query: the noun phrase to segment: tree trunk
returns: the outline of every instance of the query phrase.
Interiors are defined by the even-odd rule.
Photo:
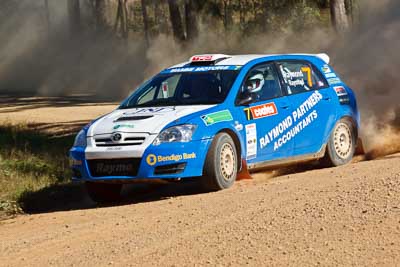
[[[164,15],[162,7],[165,1],[163,0],[153,0],[154,12],[155,21],[155,25],[157,25],[158,29],[158,33],[167,33],[169,29],[168,28],[168,23]]]
[[[169,10],[170,14],[170,18],[172,26],[174,36],[176,40],[182,42],[186,40],[185,36],[181,15],[178,4],[176,0],[168,0]]]
[[[106,28],[106,23],[104,15],[105,9],[105,1],[103,0],[94,0],[95,2],[95,8],[94,12],[96,28],[97,32],[105,32]]]
[[[346,13],[345,0],[330,0],[330,4],[331,18],[332,24],[336,30],[338,32],[342,33],[347,31],[349,27],[349,23],[348,18]]]
[[[45,15],[46,25],[47,34],[49,35],[50,33],[50,27],[51,29],[50,22],[50,14],[48,0],[44,0]]]
[[[114,26],[114,30],[117,34],[119,28],[122,38],[126,39],[128,38],[128,34],[127,15],[126,0],[118,0],[117,12]]]
[[[349,18],[350,22],[352,25],[356,23],[357,11],[357,7],[358,1],[356,0],[346,0],[345,3],[346,11]]]
[[[123,7],[123,20],[124,30],[123,35],[124,39],[127,39],[128,37],[128,33],[129,29],[128,24],[128,15],[127,0],[124,0]]]
[[[198,29],[197,18],[199,11],[197,1],[191,0],[185,0],[185,12],[186,28],[186,32],[187,40],[191,40],[195,39],[198,35]]]
[[[80,4],[79,0],[68,0],[68,10],[69,24],[71,37],[75,37],[80,34],[81,30],[81,19],[80,8]]]
[[[247,1],[245,0],[239,0],[239,17],[240,25],[242,29],[245,27],[246,19],[246,11]]]
[[[273,4],[268,1],[264,1],[262,5],[262,12],[263,16],[261,20],[259,20],[261,24],[261,28],[264,32],[268,30],[268,23],[271,15],[271,11],[273,8]]]
[[[225,30],[225,31],[229,31],[232,27],[233,23],[232,13],[232,9],[231,0],[223,0],[223,22]]]
[[[141,0],[142,13],[144,29],[145,40],[148,47],[150,45],[149,32],[148,14],[147,13],[147,5],[146,0]]]

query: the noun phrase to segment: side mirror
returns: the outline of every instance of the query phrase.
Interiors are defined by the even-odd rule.
[[[244,98],[239,99],[238,104],[238,105],[242,106],[246,106],[253,102],[253,97],[251,95],[247,95],[247,96],[242,97]]]

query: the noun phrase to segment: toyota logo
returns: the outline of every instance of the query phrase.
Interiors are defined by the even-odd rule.
[[[123,136],[119,133],[116,133],[112,135],[112,141],[117,142],[121,141],[122,137]]]

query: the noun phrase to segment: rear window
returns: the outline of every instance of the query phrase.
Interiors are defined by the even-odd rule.
[[[317,73],[314,67],[310,63],[302,61],[281,61],[277,62],[279,70],[283,78],[287,91],[289,95],[294,94],[301,93],[309,91],[328,87],[326,81],[322,78],[321,74]]]

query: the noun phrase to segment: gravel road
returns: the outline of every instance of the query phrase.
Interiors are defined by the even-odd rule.
[[[124,202],[110,206],[97,206],[88,199],[67,206],[73,210],[24,215],[0,222],[0,266],[77,266],[183,266],[247,265],[268,266],[354,265],[363,266],[400,266],[400,153],[380,159],[355,163],[338,168],[322,169],[296,168],[292,170],[254,174],[252,180],[239,181],[231,189],[213,193],[201,193],[193,183],[181,183],[146,187],[131,186],[126,189]],[[54,132],[67,129],[74,131],[89,120],[110,111],[115,107],[115,103],[87,103],[79,98],[48,99],[36,98],[0,98],[0,122],[12,123],[29,122],[39,127],[44,125]]]
[[[129,266],[235,265],[280,266],[292,265],[299,266],[324,265],[400,266],[400,154],[382,159],[357,163],[337,168],[313,170],[271,178],[263,174],[256,174],[253,180],[238,181],[232,189],[213,193],[200,193],[185,185],[175,184],[150,192],[142,193],[142,201],[135,201],[107,207],[88,206],[91,208],[23,216],[0,222],[0,266],[39,266],[50,265],[73,266],[102,266],[106,265]],[[128,190],[127,195],[134,194]],[[164,190],[171,191],[169,195]]]

